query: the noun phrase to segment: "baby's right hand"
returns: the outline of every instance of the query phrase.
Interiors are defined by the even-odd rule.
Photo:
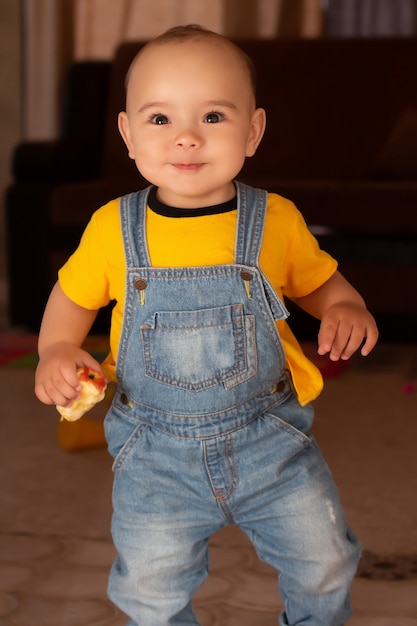
[[[79,398],[80,384],[77,375],[77,369],[86,366],[102,373],[100,364],[89,354],[77,346],[67,343],[59,343],[51,346],[42,353],[36,370],[35,379],[35,393],[38,399],[45,404],[67,406],[75,399]]]

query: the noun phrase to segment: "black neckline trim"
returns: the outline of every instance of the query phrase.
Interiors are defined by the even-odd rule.
[[[185,217],[193,217],[213,215],[234,211],[237,207],[237,196],[226,202],[217,205],[188,209],[168,206],[158,200],[156,196],[157,187],[152,187],[148,197],[148,205],[152,211],[162,216],[178,218]]]

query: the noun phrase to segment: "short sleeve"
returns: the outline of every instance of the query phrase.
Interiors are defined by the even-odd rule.
[[[91,310],[96,310],[106,305],[117,296],[112,287],[113,282],[111,279],[114,272],[114,259],[120,259],[120,255],[123,257],[118,201],[113,201],[94,213],[83,234],[78,247],[58,273],[59,283],[65,294],[78,305]]]
[[[286,268],[286,281],[284,291],[285,295],[291,298],[302,297],[310,293],[322,285],[333,275],[337,268],[337,261],[320,247],[316,239],[308,228],[300,212],[294,206],[292,225],[292,231],[290,235]]]
[[[305,296],[324,284],[334,273],[337,268],[337,261],[326,252],[320,248],[317,241],[308,228],[302,215],[292,202],[276,194],[268,194],[268,210],[260,259],[261,267],[277,292],[291,299]]]

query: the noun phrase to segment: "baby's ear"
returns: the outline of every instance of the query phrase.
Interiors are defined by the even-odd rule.
[[[266,111],[262,108],[257,108],[254,112],[252,116],[250,131],[247,144],[246,152],[246,156],[249,157],[254,155],[262,139],[265,130],[266,124]]]
[[[129,121],[126,112],[120,112],[118,116],[118,128],[123,140],[126,145],[128,150],[128,154],[131,159],[135,158],[133,143],[131,139],[130,128]]]

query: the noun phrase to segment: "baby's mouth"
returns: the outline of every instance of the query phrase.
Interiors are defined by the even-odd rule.
[[[199,170],[204,164],[202,163],[173,163],[174,167],[182,171],[189,171],[191,172]]]

